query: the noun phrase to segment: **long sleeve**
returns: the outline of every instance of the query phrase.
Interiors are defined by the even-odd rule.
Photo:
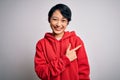
[[[87,56],[84,46],[84,44],[82,40],[78,39],[77,41],[77,45],[81,44],[82,45],[80,49],[78,51],[77,49],[78,62],[79,76],[79,80],[90,80],[89,73],[90,75],[90,69]]]
[[[36,46],[36,51],[35,58],[34,62],[35,60],[35,70],[37,74],[39,77],[40,78],[43,80],[50,80],[50,77],[54,77],[59,75],[60,73],[64,71],[66,66],[70,64],[70,63],[69,59],[65,56],[64,56],[61,58],[57,58],[57,57],[54,59],[50,61],[48,60],[47,56],[44,51],[40,43],[39,42]]]
[[[39,78],[43,79],[44,80],[50,80],[49,77],[50,76],[49,65],[45,60],[45,58],[42,50],[40,46],[38,46],[40,47],[36,46],[36,52],[34,61],[35,65],[35,70]]]

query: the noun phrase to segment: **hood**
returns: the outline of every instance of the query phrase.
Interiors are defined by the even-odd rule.
[[[73,31],[69,32],[68,30],[67,32],[65,32],[61,40],[63,41],[64,40],[70,38],[68,37],[76,36],[75,32]],[[44,37],[45,38],[51,41],[53,41],[58,40],[51,34],[53,33],[46,33]]]

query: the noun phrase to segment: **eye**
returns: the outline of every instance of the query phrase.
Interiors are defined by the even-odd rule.
[[[56,21],[59,19],[53,17],[52,19],[51,17],[51,20]]]
[[[67,22],[67,20],[65,19],[63,19],[62,22]]]
[[[54,18],[52,20],[56,21],[58,19]]]

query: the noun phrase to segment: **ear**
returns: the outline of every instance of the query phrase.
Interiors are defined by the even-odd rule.
[[[67,24],[68,26],[69,24],[69,20]]]
[[[50,18],[48,16],[48,21],[50,24]]]

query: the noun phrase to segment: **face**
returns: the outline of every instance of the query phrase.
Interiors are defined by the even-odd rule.
[[[68,22],[67,18],[63,17],[59,10],[56,10],[53,14],[51,18],[50,19],[50,25],[52,29],[53,33],[55,37],[60,37],[64,35],[64,32],[67,26]]]

